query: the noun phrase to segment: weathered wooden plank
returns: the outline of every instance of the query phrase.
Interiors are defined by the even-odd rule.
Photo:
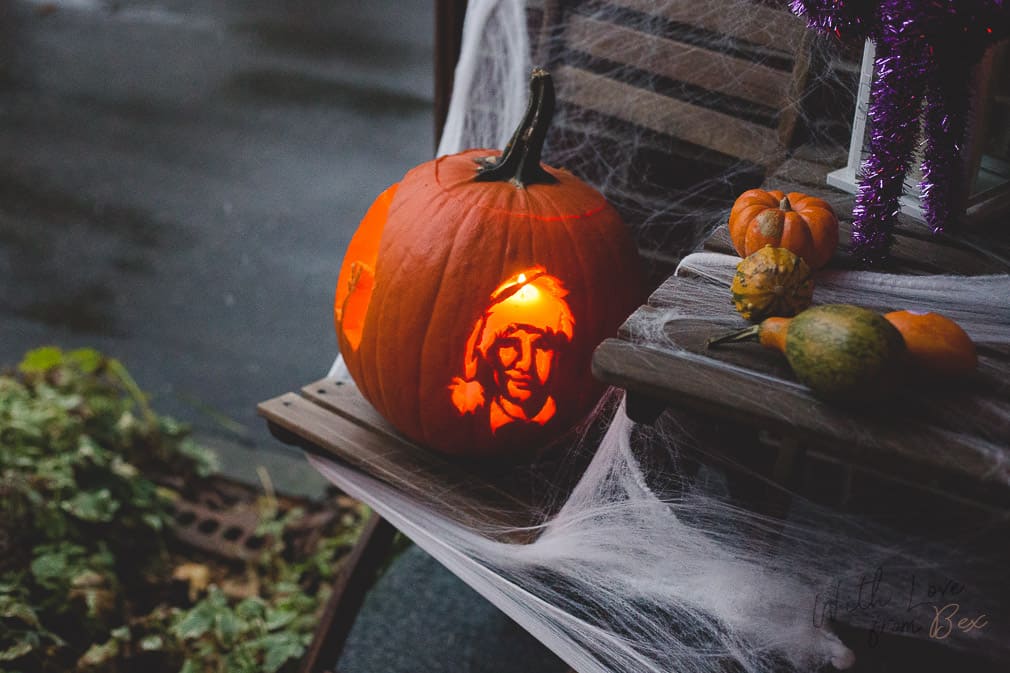
[[[668,315],[667,311],[648,305],[644,305],[635,310],[618,329],[618,338],[638,343],[648,341],[657,332],[662,333],[662,323]]]
[[[410,442],[397,432],[392,426],[362,395],[353,382],[345,382],[330,378],[325,378],[302,387],[301,394],[313,402],[365,428],[392,438],[397,442]]]
[[[828,170],[833,170],[846,164],[848,157],[848,148],[837,145],[825,145],[813,143],[806,143],[797,147],[792,153],[792,157],[828,167]],[[851,65],[855,70],[855,78],[858,79],[858,68],[853,64]]]
[[[774,9],[744,0],[726,0],[716,3],[703,3],[696,0],[669,0],[657,2],[653,0],[607,0],[608,4],[663,18],[673,22],[694,26],[713,32],[730,36],[736,39],[757,44],[781,52],[790,52],[803,38],[806,28],[801,20],[788,12]]]
[[[597,349],[593,362],[593,373],[603,381],[668,401],[673,404],[723,420],[745,423],[779,432],[795,434],[854,464],[881,465],[907,477],[916,466],[926,469],[924,478],[956,482],[969,492],[985,492],[1010,503],[1010,459],[1006,447],[934,426],[897,420],[893,415],[854,413],[825,404],[815,398],[801,385],[787,381],[776,382],[772,388],[766,376],[742,367],[725,368],[706,357],[693,354],[671,358],[667,352],[610,338]]]
[[[802,185],[807,189],[806,193],[811,193],[811,190],[825,190],[825,175],[839,166],[825,164],[815,161],[792,156],[777,167],[773,174],[767,178],[766,183],[773,186],[777,181],[786,181]]]
[[[258,404],[258,413],[274,425],[297,437],[302,447],[330,458],[342,460],[436,508],[447,516],[471,526],[482,528],[490,524],[519,527],[531,525],[529,503],[513,494],[495,486],[474,471],[469,471],[430,452],[405,441],[365,427],[293,393],[289,393]]]
[[[790,72],[772,68],[747,60],[634,30],[628,27],[574,15],[568,23],[566,38],[569,43],[595,57],[630,66],[674,80],[699,86],[722,94],[741,98],[776,109],[784,107],[791,90],[792,76]]]
[[[786,147],[790,147],[793,143],[794,132],[799,120],[802,102],[806,88],[811,61],[811,47],[814,38],[810,31],[804,31],[797,48],[795,60],[789,81],[789,87],[785,94],[785,100],[774,107],[780,108],[778,129],[780,143]]]
[[[778,190],[785,193],[798,192],[817,197],[827,201],[840,216],[851,212],[854,201],[854,195],[835,190],[824,182],[819,185],[810,180],[806,180],[802,183],[794,182],[783,177],[768,177],[761,188],[768,190]]]
[[[670,360],[702,355],[712,367],[709,381],[714,391],[721,390],[728,384],[715,362],[722,362],[773,378],[765,380],[766,394],[775,395],[780,384],[791,384],[796,380],[783,357],[754,343],[743,343],[715,350],[707,349],[707,339],[747,325],[727,302],[711,308],[704,318],[677,316],[684,310],[685,298],[693,295],[703,281],[692,277],[671,277],[653,294],[648,305],[640,307],[619,330],[618,338],[665,353]],[[965,431],[973,436],[1007,446],[1007,460],[1010,461],[1010,356],[1004,352],[983,349],[977,374],[966,381],[949,383],[939,386],[912,381],[896,389],[890,397],[887,405],[893,418],[916,426],[934,426],[952,431]],[[671,378],[668,383],[669,393],[675,396],[681,383]],[[892,310],[893,306],[868,306],[879,311]],[[833,428],[825,427],[822,432],[829,435]],[[711,394],[714,403],[718,403],[718,394]]]
[[[690,269],[682,268],[678,269],[677,274],[670,276],[652,293],[647,301],[650,306],[658,308],[681,308],[690,294],[698,292],[700,284],[713,285],[721,284],[711,279],[694,277]],[[735,320],[739,318],[732,306],[728,285],[726,285],[726,300],[715,305],[705,304],[705,316],[711,319],[729,318]],[[727,276],[731,276],[733,272],[728,272]]]
[[[697,106],[570,66],[562,66],[555,71],[560,100],[632,123],[727,155],[740,158],[759,165],[778,162],[785,152],[778,139],[778,131],[730,116],[726,114]]]

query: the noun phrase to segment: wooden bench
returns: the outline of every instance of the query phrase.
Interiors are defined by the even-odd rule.
[[[845,412],[819,401],[794,382],[779,356],[755,346],[715,352],[705,350],[705,340],[739,321],[728,304],[712,307],[712,320],[671,321],[663,330],[684,352],[652,344],[626,329],[597,348],[593,369],[602,380],[627,389],[629,414],[650,422],[666,407],[719,421],[724,440],[707,445],[708,458],[723,466],[746,466],[776,484],[807,493],[816,500],[851,510],[873,510],[881,501],[859,503],[858,494],[879,493],[879,487],[859,488],[864,480],[884,485],[891,498],[912,497],[921,516],[936,507],[953,526],[958,520],[949,515],[952,508],[1006,524],[1010,510],[1010,490],[1005,486],[1010,456],[1010,430],[998,419],[1010,409],[1010,352],[990,349],[981,353],[983,383],[963,393],[932,400],[914,394],[885,417]],[[397,434],[359,394],[350,379],[325,379],[258,405],[278,439],[352,467],[458,522],[485,530],[490,524],[519,529],[538,523],[529,514],[547,502],[559,502],[574,475],[572,467],[548,463],[500,468],[450,461],[414,445]],[[973,248],[973,239],[934,241],[907,221],[895,247],[894,269],[915,273],[949,270],[965,273],[1010,272],[996,245],[988,255]],[[394,528],[374,518],[339,584],[346,594],[336,592],[329,611],[340,617],[313,650],[317,661],[335,661],[369,581],[391,541]],[[823,193],[843,213],[850,212],[850,198],[816,185],[824,169],[799,158],[771,177],[769,186]],[[788,500],[779,488],[755,488],[752,480],[736,480],[729,471],[731,495],[744,506],[778,516],[787,512]],[[669,277],[638,312],[649,313],[675,306],[702,279],[684,275]],[[966,431],[1004,448],[982,455],[958,440],[958,432]],[[722,228],[705,245],[710,251],[731,252]],[[706,363],[717,356],[744,369],[729,372]],[[747,370],[778,377],[776,383],[750,376]],[[844,244],[837,263],[848,264]],[[849,223],[843,216],[843,238]]]

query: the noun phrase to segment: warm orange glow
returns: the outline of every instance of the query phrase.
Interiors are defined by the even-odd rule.
[[[492,432],[510,423],[523,422],[544,425],[556,414],[557,404],[550,392],[549,383],[559,348],[572,341],[575,321],[570,308],[564,298],[568,293],[559,279],[549,275],[543,267],[535,267],[514,275],[503,283],[492,293],[490,306],[477,320],[465,348],[463,377],[455,377],[449,386],[452,402],[460,414],[476,413],[486,407]],[[492,391],[489,401],[484,389]]]
[[[391,203],[398,187],[396,182],[377,197],[367,212],[350,242],[338,278],[334,302],[334,316],[337,328],[342,333],[352,349],[358,348],[374,282],[374,273],[379,246]]]
[[[374,269],[362,262],[354,262],[351,267],[352,272],[348,284],[349,292],[344,302],[343,306],[341,326],[347,341],[353,350],[357,350],[361,341],[365,318],[374,286]]]

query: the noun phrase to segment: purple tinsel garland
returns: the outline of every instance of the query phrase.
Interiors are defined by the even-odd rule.
[[[967,190],[963,166],[962,150],[970,117],[970,71],[990,45],[1010,35],[1010,12],[1001,0],[817,0],[790,0],[791,11],[806,18],[812,28],[831,33],[842,39],[871,39],[876,43],[875,78],[871,88],[871,101],[868,113],[871,130],[869,153],[861,169],[852,230],[854,252],[864,263],[875,264],[887,259],[905,177],[921,132],[926,144],[921,186],[926,220],[934,232],[940,232],[954,215],[953,204],[961,202]],[[920,131],[920,112],[924,123]]]

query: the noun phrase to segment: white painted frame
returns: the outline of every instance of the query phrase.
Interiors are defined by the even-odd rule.
[[[856,193],[858,185],[857,176],[863,159],[867,136],[867,114],[870,98],[870,89],[874,73],[875,46],[870,40],[864,46],[858,90],[847,164],[825,176],[829,185],[849,193]],[[1006,178],[1003,183],[971,194],[965,207],[965,215],[968,220],[987,219],[997,213],[1010,211],[1010,165],[983,155],[981,143],[981,134],[973,134],[969,130],[971,153],[965,169],[970,170],[973,185],[980,169]],[[920,221],[924,220],[918,186],[921,176],[920,168],[921,145],[906,177],[905,192],[900,201],[902,212]],[[994,50],[990,50],[976,70],[975,76],[979,83],[975,96],[977,105],[982,103],[988,91],[988,78],[991,72]]]

